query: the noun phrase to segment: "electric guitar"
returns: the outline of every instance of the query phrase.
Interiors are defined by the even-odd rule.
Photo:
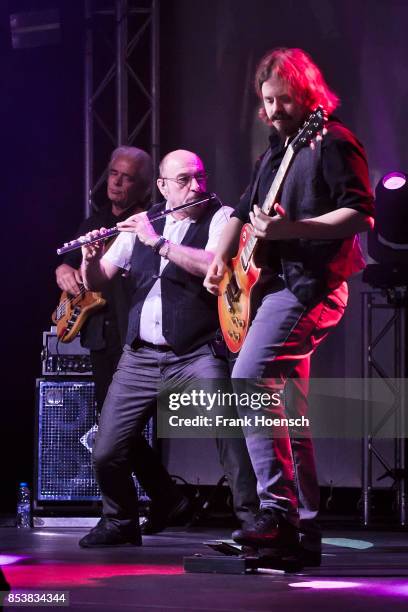
[[[56,324],[57,330],[57,336],[60,342],[67,343],[71,342],[79,332],[87,319],[95,312],[100,309],[106,304],[106,300],[102,297],[101,293],[88,291],[80,283],[80,294],[77,296],[73,296],[64,291],[61,296],[60,301],[52,316],[52,321]]]
[[[221,327],[226,344],[231,352],[236,353],[241,349],[251,321],[252,303],[256,293],[255,287],[259,280],[262,270],[254,261],[259,239],[254,235],[254,227],[248,223],[242,227],[237,255],[231,260],[231,266],[227,269],[219,286],[218,310]],[[267,216],[271,214],[292,161],[297,152],[304,146],[309,146],[316,137],[323,131],[325,120],[325,112],[320,106],[310,114],[294,139],[289,144],[269,191],[262,206],[262,210]]]

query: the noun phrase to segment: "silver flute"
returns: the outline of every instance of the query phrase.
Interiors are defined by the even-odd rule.
[[[57,254],[62,255],[71,251],[82,247],[83,246],[92,244],[101,240],[106,240],[119,234],[120,230],[115,226],[109,229],[108,229],[100,236],[93,238],[87,238],[86,236],[82,236],[63,245],[63,247],[57,249]],[[165,209],[156,215],[149,219],[150,222],[154,222],[170,214],[201,204],[205,204],[213,200],[219,200],[215,193],[210,193],[206,194],[206,198],[183,204],[173,209]]]

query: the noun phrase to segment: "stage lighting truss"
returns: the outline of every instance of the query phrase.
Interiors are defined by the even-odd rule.
[[[105,197],[106,162],[112,150],[121,145],[133,145],[141,147],[151,154],[154,168],[158,167],[159,155],[159,0],[84,0],[86,25],[85,54],[84,112],[85,116],[85,215],[89,216],[95,203],[98,208],[98,197]]]
[[[393,488],[395,492],[398,521],[401,526],[406,526],[406,445],[404,435],[405,427],[404,414],[406,402],[406,328],[407,308],[405,304],[385,300],[383,292],[377,291],[362,292],[363,336],[363,363],[362,374],[365,382],[364,421],[362,476],[363,521],[367,527],[371,521],[373,459],[377,460],[384,469],[384,477],[393,478]],[[370,407],[372,399],[370,381],[373,378],[381,379],[391,394],[392,404],[382,419],[374,423]],[[391,466],[377,446],[382,427],[392,419],[394,438],[394,464]],[[383,349],[385,341],[391,341],[394,350],[390,360],[389,351]],[[387,314],[387,320],[378,321],[380,311]]]

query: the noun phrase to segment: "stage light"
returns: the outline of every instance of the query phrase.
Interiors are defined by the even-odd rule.
[[[370,264],[364,272],[363,279],[374,287],[385,288],[383,289],[408,286],[408,173],[397,171],[393,171],[384,175],[379,181],[375,189],[376,203],[375,229],[369,233],[367,238],[368,254],[377,264]]]
[[[391,190],[399,189],[405,185],[407,178],[405,174],[398,172],[393,172],[388,174],[383,177],[382,182],[385,188]]]
[[[392,172],[385,175],[378,183],[375,191],[376,197],[376,222],[374,231],[369,234],[368,243],[368,254],[379,263],[406,263],[408,259],[408,187],[407,174],[400,172]]]

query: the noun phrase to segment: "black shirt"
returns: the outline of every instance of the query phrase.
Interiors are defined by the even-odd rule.
[[[322,175],[327,184],[331,199],[335,204],[335,208],[351,208],[368,215],[374,215],[374,202],[369,182],[365,152],[360,142],[342,124],[339,120],[332,117],[327,126],[328,132],[323,138],[321,145],[321,153]],[[232,216],[241,219],[244,223],[249,222],[249,212],[252,208],[252,204],[263,204],[286,150],[277,132],[273,129],[269,138],[271,155],[270,160],[263,169],[259,181],[256,198],[251,204],[250,200],[252,188],[258,172],[263,156],[256,162],[250,183],[241,198]]]
[[[299,149],[293,159],[277,199],[284,209],[289,220],[293,221],[314,218],[341,208],[350,208],[370,216],[374,215],[374,202],[369,182],[367,162],[363,147],[351,131],[335,118],[331,118],[327,125],[327,132],[322,141],[317,143],[313,152],[308,146]],[[282,274],[286,285],[304,305],[308,305],[318,300],[330,289],[364,266],[357,238],[351,237],[344,239],[315,239],[267,240],[261,241],[263,262],[278,274]],[[250,183],[232,216],[238,218],[244,223],[249,222],[249,212],[255,203],[262,207],[286,150],[274,129],[270,138],[270,148],[257,162]]]

